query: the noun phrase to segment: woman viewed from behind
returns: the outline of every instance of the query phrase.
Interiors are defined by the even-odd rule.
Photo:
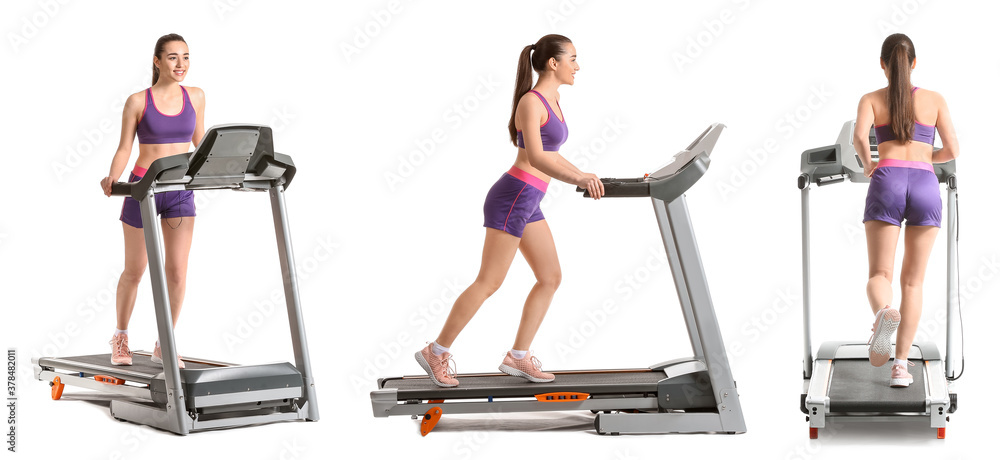
[[[860,100],[854,134],[854,146],[864,166],[865,175],[871,178],[864,213],[869,265],[867,296],[875,317],[869,351],[870,364],[881,367],[894,355],[890,373],[890,387],[905,387],[914,381],[908,370],[908,355],[917,330],[922,309],[922,290],[926,266],[941,222],[942,205],[938,180],[931,163],[942,163],[958,158],[959,148],[951,118],[945,99],[939,93],[912,86],[910,77],[917,61],[913,42],[905,34],[893,34],[886,38],[881,49],[880,63],[888,80],[888,86],[865,95]],[[892,308],[892,280],[897,243],[904,220],[906,224],[902,265],[900,276],[901,297],[899,310]],[[869,131],[874,123],[879,159],[873,161],[869,147]],[[935,126],[941,137],[942,148],[934,152]],[[898,329],[895,350],[891,345],[892,333]]]

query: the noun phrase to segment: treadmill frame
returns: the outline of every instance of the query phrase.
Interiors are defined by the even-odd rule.
[[[599,434],[680,433],[708,432],[733,434],[746,432],[742,409],[715,312],[684,193],[691,186],[707,171],[710,161],[709,155],[725,126],[717,123],[710,126],[686,149],[677,154],[676,159],[641,183],[648,186],[651,199],[693,351],[694,357],[672,360],[651,366],[648,372],[665,372],[657,387],[662,388],[689,375],[707,374],[715,403],[714,410],[685,412],[674,409],[663,409],[662,403],[669,400],[669,395],[656,391],[638,395],[631,393],[617,397],[601,396],[578,400],[541,401],[535,400],[465,401],[444,402],[452,388],[443,388],[432,392],[438,396],[419,400],[400,400],[396,389],[383,389],[386,379],[379,379],[379,389],[371,393],[374,416],[405,415],[420,416],[438,407],[445,413],[488,413],[577,410],[608,411],[637,409],[655,411],[651,413],[597,413],[594,426]],[[546,394],[545,385],[539,385],[535,393]],[[535,394],[523,394],[522,398],[535,398]],[[586,384],[575,391],[587,392]]]
[[[163,377],[166,388],[165,408],[153,402],[148,390],[139,395],[144,401],[113,399],[111,403],[111,414],[116,418],[152,426],[182,435],[198,430],[298,419],[314,421],[319,419],[316,396],[300,302],[284,195],[285,187],[294,175],[295,168],[290,157],[273,151],[270,128],[262,125],[228,124],[211,127],[195,151],[154,160],[141,182],[115,186],[114,194],[129,194],[139,201],[149,272],[153,293],[154,310],[163,363]],[[155,194],[175,190],[219,189],[224,188],[261,191],[266,189],[269,193],[296,369],[302,377],[301,395],[295,396],[288,392],[252,391],[241,392],[240,400],[259,394],[263,398],[294,398],[292,410],[273,413],[200,420],[197,414],[188,411],[178,359],[165,273],[161,226],[156,211]],[[66,384],[130,396],[137,396],[132,389],[121,389],[122,385],[110,385],[42,368],[36,358],[34,375],[40,380],[51,380],[57,376]],[[114,372],[128,372],[117,367]]]

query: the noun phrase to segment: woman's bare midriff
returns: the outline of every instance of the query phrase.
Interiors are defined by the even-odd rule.
[[[538,178],[547,183],[551,180],[550,176],[533,167],[528,160],[526,150],[523,148],[518,148],[517,158],[514,164],[514,166]],[[559,153],[557,152],[550,152],[546,151],[545,153]]]
[[[135,165],[142,168],[148,169],[152,162],[158,159],[182,153],[187,153],[191,142],[183,143],[159,144],[139,144],[139,155],[136,161]]]
[[[879,159],[887,159],[911,161],[930,163],[932,162],[933,147],[927,144],[921,142],[911,141],[906,144],[893,140],[884,142],[878,146],[878,151]]]

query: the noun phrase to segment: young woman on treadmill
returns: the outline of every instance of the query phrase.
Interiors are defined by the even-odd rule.
[[[124,106],[120,142],[111,164],[109,175],[100,181],[105,195],[111,196],[111,185],[120,178],[130,158],[134,139],[138,137],[139,153],[128,182],[139,181],[152,162],[163,157],[187,152],[191,143],[198,144],[204,135],[205,93],[199,88],[181,86],[190,67],[188,46],[180,35],[169,34],[158,38],[154,49],[152,87],[129,96]],[[185,292],[188,257],[192,240],[195,211],[193,191],[171,191],[155,195],[157,212],[160,216],[165,250],[165,270],[173,323],[176,327]],[[125,265],[117,287],[116,304],[116,330],[110,343],[112,347],[111,363],[115,365],[132,365],[132,354],[128,345],[127,327],[135,304],[138,286],[147,265],[147,259],[139,203],[131,197],[125,197],[120,217],[124,235]],[[151,357],[153,362],[163,363],[158,340]],[[185,364],[179,359],[178,366],[183,368]]]
[[[457,299],[438,338],[415,354],[415,358],[436,384],[443,387],[458,386],[449,350],[458,335],[482,305],[501,285],[517,251],[521,252],[537,279],[527,298],[513,345],[498,368],[505,373],[539,383],[554,381],[554,374],[542,372],[540,361],[530,353],[529,348],[562,278],[552,234],[538,206],[552,178],[584,188],[597,200],[604,194],[603,185],[597,175],[581,172],[557,152],[568,136],[566,120],[559,103],[558,86],[573,84],[578,67],[575,47],[568,38],[560,35],[546,35],[533,44],[524,47],[520,55],[511,115],[508,127],[511,142],[518,147],[515,163],[493,186],[487,194],[484,207],[486,234],[480,271],[475,281]],[[540,75],[532,88],[532,68]]]
[[[907,358],[917,330],[922,308],[922,290],[926,266],[941,222],[942,205],[938,179],[931,164],[951,161],[959,156],[958,142],[946,102],[940,94],[910,85],[910,77],[916,63],[914,44],[905,34],[892,34],[882,44],[880,62],[888,81],[888,86],[863,96],[859,103],[853,144],[864,165],[865,173],[871,180],[865,205],[864,218],[868,249],[869,271],[867,294],[875,318],[869,352],[870,364],[882,367],[894,355],[889,381],[891,387],[905,387],[914,381],[907,369]],[[900,274],[901,298],[899,310],[892,308],[892,274],[899,234],[904,219],[906,223],[902,269]],[[874,123],[880,159],[872,160],[869,148],[869,130]],[[941,137],[942,149],[934,151],[935,126]],[[891,346],[892,333],[899,327],[894,351]]]

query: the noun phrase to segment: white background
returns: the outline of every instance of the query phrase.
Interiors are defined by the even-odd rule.
[[[987,346],[997,298],[993,137],[996,120],[994,5],[942,1],[838,2],[746,1],[678,2],[401,2],[391,10],[388,1],[312,3],[247,1],[85,4],[39,0],[2,6],[4,109],[1,115],[10,180],[0,225],[0,281],[3,294],[2,345],[19,349],[19,452],[33,458],[56,449],[83,452],[90,458],[160,458],[224,446],[227,453],[253,458],[329,458],[345,452],[481,459],[531,454],[620,459],[653,458],[679,453],[720,457],[755,451],[769,458],[838,458],[859,453],[964,459],[987,444],[992,366]],[[727,124],[709,171],[688,193],[688,202],[749,429],[745,435],[598,437],[587,414],[558,414],[529,418],[448,417],[425,439],[407,417],[372,418],[369,396],[377,377],[420,372],[411,355],[439,331],[454,296],[476,277],[482,248],[482,202],[488,188],[512,163],[515,151],[506,138],[516,60],[522,47],[551,31],[571,37],[579,53],[576,85],[559,90],[571,134],[561,153],[583,169],[607,177],[634,177],[656,169],[713,121]],[[182,33],[191,48],[192,67],[185,83],[207,92],[206,125],[240,122],[271,124],[277,151],[291,155],[299,169],[287,197],[322,420],[316,424],[286,423],[181,437],[136,425],[115,422],[91,393],[69,387],[63,401],[50,401],[48,386],[30,376],[30,357],[104,352],[114,324],[114,287],[122,266],[120,198],[106,199],[99,188],[118,142],[122,101],[148,85],[151,49],[158,35]],[[802,150],[833,143],[844,121],[854,117],[858,97],[886,83],[877,61],[883,37],[898,30],[911,35],[919,55],[913,83],[941,92],[950,104],[961,145],[961,264],[967,371],[957,387],[961,403],[942,442],[926,424],[836,426],[810,442],[799,406],[802,352],[799,191],[794,186]],[[639,367],[690,353],[668,268],[655,259],[662,247],[647,200],[581,200],[572,186],[553,182],[543,207],[558,247],[564,280],[533,346],[547,369]],[[266,194],[201,193],[184,310],[177,332],[180,354],[243,363],[292,360]],[[861,216],[865,186],[844,184],[813,192],[816,301],[814,340],[868,338],[871,316],[865,300],[866,259]],[[492,371],[512,342],[524,298],[534,279],[519,256],[502,287],[484,306],[453,347],[460,372]],[[921,336],[943,345],[944,244],[941,232],[928,268]],[[156,337],[147,279],[130,326],[132,349],[150,349]],[[612,313],[597,313],[608,299],[615,305]]]

